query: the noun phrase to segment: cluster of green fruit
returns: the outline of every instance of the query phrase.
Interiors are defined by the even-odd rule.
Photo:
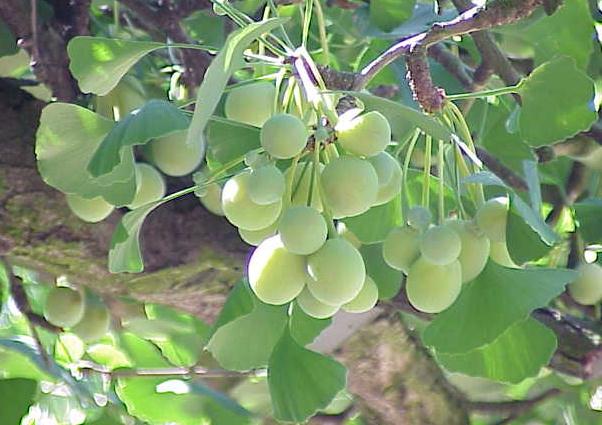
[[[325,127],[309,125],[292,113],[273,113],[275,91],[272,84],[261,82],[238,87],[229,92],[225,102],[225,114],[230,119],[260,127],[260,139],[263,153],[246,162],[248,167],[228,180],[221,191],[218,185],[211,185],[200,199],[210,210],[224,215],[238,229],[243,240],[257,247],[251,256],[248,267],[248,276],[251,287],[260,300],[270,304],[281,305],[295,300],[306,313],[317,318],[330,317],[341,308],[353,312],[363,312],[373,308],[378,298],[378,287],[366,273],[363,258],[355,246],[332,230],[332,219],[356,216],[365,212],[373,206],[389,202],[400,192],[402,172],[398,162],[385,151],[391,140],[391,130],[387,119],[377,112],[341,116],[331,135]],[[313,154],[313,159],[304,160],[304,156]],[[249,99],[253,99],[253,107],[249,109]]]
[[[58,286],[52,288],[49,292],[46,299],[43,310],[44,316],[48,322],[58,327],[66,329],[75,334],[85,342],[91,342],[99,339],[105,335],[110,329],[110,316],[104,304],[90,296],[86,296],[80,291],[64,286]]]
[[[508,206],[507,198],[494,198],[486,202],[478,209],[474,220],[449,219],[438,225],[432,225],[430,212],[422,207],[414,207],[409,211],[406,225],[392,230],[383,243],[383,257],[389,266],[406,274],[406,293],[411,304],[418,310],[429,313],[437,313],[447,309],[456,299],[462,290],[462,284],[473,280],[482,272],[489,258],[507,267],[516,267],[509,255],[506,244],[506,226]]]

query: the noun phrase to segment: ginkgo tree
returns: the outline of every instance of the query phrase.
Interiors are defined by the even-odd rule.
[[[102,261],[92,257],[71,265],[68,245],[37,251],[56,230],[23,241],[13,222],[22,213],[7,207],[6,244],[0,239],[2,298],[0,330],[0,422],[8,424],[174,424],[343,423],[347,424],[440,423],[600,423],[600,356],[602,281],[602,142],[599,120],[601,66],[599,8],[587,0],[494,0],[475,5],[466,0],[438,1],[159,1],[126,0],[63,6],[40,0],[26,7],[9,2],[0,7],[0,72],[45,101],[35,133],[35,166],[44,183],[70,211],[69,239],[91,239],[87,229],[110,228]],[[382,317],[419,351],[442,381],[449,406],[414,418],[387,396],[388,387],[366,397],[367,381],[353,378],[373,357],[352,364],[337,348]],[[146,222],[165,210],[160,227],[181,226],[170,237],[184,244],[193,229],[212,226],[167,208],[185,199],[221,218],[213,223],[237,232],[237,246],[216,253],[202,247],[193,264],[145,273],[148,250],[161,249],[161,238],[143,246]],[[206,316],[181,307],[193,282],[203,298],[223,295],[216,312]],[[234,263],[215,259],[244,245],[249,256]],[[70,21],[57,42],[39,35]],[[363,344],[392,344],[384,335]],[[33,32],[23,28],[22,11]]]

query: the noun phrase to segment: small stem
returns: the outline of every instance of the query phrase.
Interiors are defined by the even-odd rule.
[[[518,93],[522,85],[522,80],[518,84],[495,89],[484,90],[475,92],[468,93],[464,93],[452,95],[446,95],[446,99],[450,101],[469,99],[479,98],[483,98],[491,96],[498,96],[508,94]]]
[[[120,27],[120,5],[119,1],[115,0],[114,0],[113,4],[113,8],[114,28],[114,34],[118,34]]]
[[[443,223],[445,216],[444,185],[444,144],[442,140],[439,140],[438,145],[438,171],[439,177],[438,204],[439,224]]]
[[[413,136],[409,143],[408,149],[405,156],[404,161],[402,175],[402,214],[404,219],[407,219],[409,207],[408,194],[409,191],[407,181],[407,177],[411,160],[412,155],[416,144],[421,133],[420,129],[417,128],[414,132]]]
[[[320,151],[321,141],[316,138],[314,144],[314,149],[312,174],[312,178],[310,184],[308,198],[307,206],[312,206],[314,187],[318,197],[320,196],[319,172],[320,167]]]
[[[423,207],[429,208],[430,182],[431,155],[432,153],[432,136],[427,134],[425,138],[425,152],[423,170],[423,185],[422,198],[421,202]]]
[[[303,22],[302,35],[302,45],[304,48],[307,44],[307,41],[309,33],[312,15],[313,0],[306,0],[305,5]]]
[[[291,165],[289,169],[289,175],[287,176],[286,187],[286,194],[284,198],[285,206],[284,204],[283,209],[291,205],[294,196],[301,182],[308,165],[308,163],[306,162],[296,186],[297,187],[293,187],[295,179],[296,172],[297,166],[301,156],[301,154],[299,154],[293,158]]]
[[[314,0],[315,10],[318,21],[319,32],[320,38],[320,43],[322,48],[324,60],[323,62],[326,64],[330,63],[330,54],[327,37],[326,30],[325,20],[323,10],[321,5],[320,0]]]

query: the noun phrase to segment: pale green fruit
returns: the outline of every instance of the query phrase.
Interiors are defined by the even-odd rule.
[[[308,287],[313,296],[323,303],[331,305],[341,305],[350,301],[357,296],[361,289],[366,275],[363,259],[359,251],[343,238],[329,239],[318,251],[308,257],[307,262],[307,269],[309,276]]]
[[[216,183],[213,183],[205,187],[205,194],[199,198],[201,203],[207,210],[216,215],[220,216],[224,215],[221,202],[222,193],[222,189],[220,185]]]
[[[263,229],[255,230],[249,230],[238,228],[238,232],[242,240],[248,244],[253,246],[257,246],[261,243],[268,238],[273,236],[277,233],[278,225],[278,221],[275,221],[274,223],[267,227]]]
[[[339,306],[334,306],[323,303],[316,299],[306,286],[296,299],[296,301],[300,308],[308,315],[318,319],[323,319],[328,318],[332,316],[339,310]]]
[[[82,220],[87,222],[94,223],[101,221],[110,215],[114,208],[114,206],[106,202],[102,197],[88,198],[84,198],[77,195],[67,194],[66,199],[69,207],[74,214]]]
[[[409,301],[416,309],[428,313],[438,313],[446,309],[454,303],[460,293],[462,285],[461,268],[460,264],[457,260],[447,265],[437,265],[432,263],[421,257],[413,263],[409,271],[406,281],[406,290]]]
[[[420,250],[422,257],[434,264],[441,265],[449,264],[456,260],[459,256],[462,248],[460,236],[454,230],[451,226],[444,224],[429,228],[423,235],[420,241]]]
[[[280,200],[284,194],[285,190],[285,179],[283,173],[273,164],[268,164],[251,171],[249,182],[249,196],[251,200],[257,204],[264,205],[271,204]]]
[[[356,235],[341,221],[339,221],[336,226],[337,232],[341,237],[345,239],[349,242],[357,249],[361,248],[362,243]]]
[[[305,285],[306,275],[305,270],[305,257],[288,252],[277,234],[265,240],[255,249],[250,259],[248,267],[248,277],[250,285],[253,291],[260,300],[268,304],[281,305],[289,302],[299,295]]]
[[[463,283],[469,282],[477,277],[485,267],[490,253],[490,241],[477,227],[474,223],[466,221],[454,220],[450,220],[447,224],[460,236],[461,242],[461,251],[458,258],[462,268],[462,279]]]
[[[489,255],[492,260],[497,263],[503,266],[511,268],[519,268],[512,259],[508,251],[507,245],[505,241],[498,242],[490,241],[490,251]]]
[[[184,130],[154,140],[150,142],[149,147],[152,157],[154,163],[164,174],[172,176],[183,176],[191,173],[199,166],[203,158],[206,144],[203,135],[190,146],[186,142],[188,130]]]
[[[85,342],[89,342],[97,340],[104,336],[109,331],[110,325],[110,317],[108,311],[105,306],[96,302],[86,303],[85,311],[83,317],[76,325],[72,327],[71,331],[81,338]]]
[[[420,239],[420,234],[415,228],[407,227],[399,227],[391,230],[383,242],[383,258],[388,265],[393,268],[407,274],[412,264],[420,255],[419,247]]]
[[[227,219],[236,226],[248,230],[257,230],[266,228],[276,221],[281,211],[282,201],[280,200],[274,203],[266,205],[260,205],[255,203],[250,199],[249,194],[250,174],[247,170],[229,179],[224,186],[222,192],[222,208]]]
[[[144,105],[147,99],[146,92],[140,81],[132,76],[125,76],[114,89],[117,95],[120,119],[123,119],[126,115],[135,110],[138,109]]]
[[[166,192],[166,187],[165,182],[161,174],[153,166],[143,163],[138,163],[136,166],[136,177],[137,189],[133,200],[127,207],[131,209],[134,209],[146,204],[162,199]]]
[[[85,304],[81,293],[68,287],[54,287],[49,292],[46,299],[43,311],[45,319],[52,324],[61,328],[73,326],[81,320],[84,314],[84,308]]]
[[[227,95],[224,106],[225,115],[230,119],[258,127],[261,127],[264,123],[272,114],[274,104],[275,88],[271,83],[265,82],[257,82],[233,88]]]
[[[306,205],[308,200],[310,187],[312,187],[312,196],[311,207],[322,213],[323,207],[319,193],[318,186],[315,184],[312,186],[311,181],[313,177],[313,162],[306,163],[302,162],[296,166],[295,171],[292,188],[293,188],[291,204],[296,206],[299,205]],[[291,167],[284,173],[287,181],[291,172]],[[322,172],[325,166],[320,163],[319,168],[320,173]]]
[[[287,209],[283,214],[280,222],[278,228],[282,241],[287,250],[293,253],[301,255],[308,255],[316,251],[325,243],[327,236],[327,226],[326,222],[320,213],[311,207],[302,206],[298,206]]]
[[[366,212],[376,201],[378,189],[378,177],[374,168],[368,161],[349,156],[342,156],[328,163],[321,175],[321,185],[325,202],[330,208],[335,218],[339,218],[355,216]]]
[[[568,285],[568,289],[571,296],[578,303],[585,305],[596,305],[602,298],[602,267],[594,262],[589,264],[582,264],[577,268],[578,275],[576,279]]]
[[[420,231],[426,230],[430,225],[432,221],[432,215],[429,209],[422,206],[415,206],[410,208],[407,215],[407,221],[408,225]]]
[[[342,309],[348,312],[355,313],[362,313],[371,310],[376,304],[378,300],[378,288],[372,278],[367,275],[361,290],[355,298],[342,306]]]
[[[492,242],[501,242],[506,240],[506,229],[508,206],[508,198],[502,197],[497,197],[489,200],[478,209],[476,215],[476,221],[481,230],[483,231]]]
[[[369,158],[368,159],[376,171],[378,179],[378,189],[376,201],[374,205],[381,205],[386,203],[393,199],[401,191],[402,175],[402,171],[399,162],[389,154],[386,152],[382,152]]]
[[[289,114],[279,114],[273,116],[263,124],[260,134],[261,144],[264,149],[272,156],[279,159],[289,159],[299,154],[305,148],[309,134],[305,125],[300,119],[293,115]]]
[[[358,116],[350,120],[342,120],[337,123],[336,130],[338,141],[344,149],[351,153],[362,156],[368,157],[373,156],[383,151],[389,143],[391,139],[391,128],[386,118],[379,112],[375,111],[371,111]]]

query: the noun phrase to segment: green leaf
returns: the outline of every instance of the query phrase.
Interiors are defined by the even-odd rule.
[[[266,366],[271,353],[281,334],[287,322],[286,306],[276,306],[268,305],[256,300],[254,309],[251,313],[237,318],[218,328],[211,338],[206,348],[219,363],[223,367],[230,370],[243,371]]]
[[[547,245],[552,245],[558,241],[559,237],[545,222],[539,213],[532,208],[516,194],[512,194],[511,199],[511,203],[513,210],[523,218],[526,224],[528,224],[541,238]]]
[[[234,320],[239,317],[246,315],[252,312],[255,306],[254,299],[247,281],[242,280],[237,282],[229,294],[215,322],[212,330],[210,336],[218,329],[224,325]]]
[[[116,347],[110,344],[98,343],[100,344],[95,344],[89,347],[86,352],[89,357],[96,363],[104,366],[111,370],[118,368],[124,368],[134,366],[125,353]]]
[[[525,142],[532,146],[539,146],[565,139],[589,128],[597,118],[597,114],[593,105],[594,93],[594,84],[589,76],[576,67],[574,60],[568,57],[559,57],[536,68],[523,82],[520,87],[519,93],[523,102],[519,120],[520,132]]]
[[[275,418],[282,421],[293,422],[303,422],[319,410],[326,408],[339,392],[346,387],[346,371],[345,367],[330,357],[305,349],[296,342],[287,329],[279,340],[269,360],[268,371],[268,380]]]
[[[289,331],[296,342],[303,346],[305,346],[313,342],[320,333],[332,323],[332,318],[322,319],[318,319],[308,315],[295,302],[289,322]]]
[[[88,198],[101,196],[110,203],[117,206],[126,205],[132,201],[136,190],[135,174],[133,153],[131,149],[122,149],[120,163],[108,174],[95,178],[88,174],[86,168],[101,141],[111,129],[114,122],[77,105],[64,103],[51,103],[43,109],[36,137],[36,153],[39,171],[46,183],[64,193],[75,194]]]
[[[392,30],[409,19],[412,15],[417,0],[372,0],[369,7],[370,17],[371,21],[379,28],[387,32]]]
[[[160,351],[154,344],[128,332],[124,332],[119,335],[119,348],[123,350],[136,368],[163,368],[171,366],[161,354]]]
[[[82,92],[100,95],[105,95],[116,86],[125,73],[140,59],[147,54],[155,50],[167,47],[162,43],[122,40],[99,37],[80,36],[72,38],[67,47],[67,51],[70,59],[70,70],[77,81]]]
[[[364,213],[354,217],[347,218],[343,220],[345,224],[358,238],[363,244],[372,244],[382,242],[391,230],[401,224],[401,197],[397,196],[386,204],[373,207]]]
[[[516,195],[511,196],[510,207],[507,218],[506,239],[509,253],[512,259],[516,264],[520,265],[532,260],[536,260],[544,256],[550,250],[550,246],[544,242],[537,231],[527,221],[520,212],[527,212],[530,221],[537,218],[538,228],[545,228],[545,233],[553,232],[544,221],[540,218],[538,214],[534,211]],[[516,204],[521,202],[522,202],[520,210]]]
[[[213,162],[219,164],[218,167],[246,154],[248,152],[260,147],[260,130],[256,128],[225,119],[219,121],[211,120],[207,127],[208,162]]]
[[[382,244],[374,244],[370,245],[365,245],[361,246],[360,251],[364,260],[367,274],[372,278],[378,287],[379,299],[390,299],[397,295],[401,287],[402,279],[402,272],[391,268],[384,260],[382,252]]]
[[[458,354],[436,354],[437,359],[441,365],[450,371],[463,373],[472,376],[482,377],[497,381],[512,383],[518,383],[527,378],[535,376],[539,373],[540,369],[548,363],[556,349],[557,343],[555,335],[551,330],[533,318],[529,318],[516,323],[510,327],[496,339],[489,344],[466,353]]]
[[[275,18],[251,24],[230,34],[221,50],[211,63],[197,92],[197,101],[188,134],[187,143],[192,144],[200,138],[206,126],[218,103],[232,73],[240,68],[243,64],[242,57],[244,50],[252,42],[263,34],[285,23],[288,19]]]
[[[596,198],[590,198],[575,204],[574,206],[576,218],[579,224],[579,228],[580,234],[585,241],[602,243],[602,228],[601,224],[602,212],[602,199]]]
[[[8,425],[21,423],[21,420],[27,413],[31,404],[33,403],[36,392],[37,392],[38,382],[33,380],[18,378],[16,379],[0,379],[0,423]]]
[[[87,167],[92,176],[97,177],[111,172],[120,162],[124,148],[136,145],[142,145],[155,138],[186,129],[190,121],[185,113],[170,102],[162,100],[154,99],[145,103],[141,108],[130,113],[116,124],[101,142]]]
[[[424,330],[423,337],[425,344],[432,347],[439,353],[464,353],[491,343],[512,325],[527,318],[531,311],[544,305],[563,292],[565,284],[575,278],[575,272],[570,270],[537,268],[517,269],[506,268],[489,261],[481,274],[473,281],[465,285],[459,297],[451,307],[438,315]]]

